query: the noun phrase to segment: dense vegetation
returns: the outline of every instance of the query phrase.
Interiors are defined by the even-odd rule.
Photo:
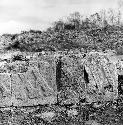
[[[121,15],[120,11],[115,12],[115,11],[111,9],[107,11],[102,11],[98,13],[96,13],[88,17],[84,17],[78,12],[76,12],[70,15],[65,21],[61,20],[54,22],[53,26],[49,28],[45,31],[38,31],[32,30],[28,31],[24,31],[19,34],[3,34],[1,37],[0,41],[1,47],[1,51],[5,50],[16,50],[32,52],[39,52],[43,50],[49,50],[51,51],[76,49],[81,49],[85,51],[93,50],[99,50],[103,51],[108,49],[112,49],[117,51],[118,54],[123,54],[123,25],[121,22]]]

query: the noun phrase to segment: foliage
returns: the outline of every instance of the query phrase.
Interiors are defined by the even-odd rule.
[[[110,9],[107,11],[103,10],[97,13],[93,14],[88,17],[84,17],[78,12],[76,12],[72,14],[70,14],[65,21],[61,20],[54,22],[54,26],[50,27],[45,31],[35,31],[37,30],[24,31],[19,34],[6,34],[2,35],[0,40],[1,42],[1,50],[16,50],[32,52],[39,52],[44,50],[47,51],[68,50],[77,48],[78,49],[91,50],[95,49],[97,50],[114,49],[119,52],[118,53],[118,54],[122,54],[123,53],[121,49],[123,47],[121,47],[123,43],[123,33],[121,19],[121,14],[119,10],[117,11],[112,10],[114,9]]]

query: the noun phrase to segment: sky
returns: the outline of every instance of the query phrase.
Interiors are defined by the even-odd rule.
[[[51,26],[53,22],[58,20],[69,15],[69,14],[74,12],[77,11],[81,13],[83,15],[88,15],[97,12],[102,9],[113,8],[117,8],[118,6],[117,2],[119,1],[117,0],[0,0],[0,35],[6,33],[19,33],[22,31],[33,29],[36,30],[44,30],[50,26]]]

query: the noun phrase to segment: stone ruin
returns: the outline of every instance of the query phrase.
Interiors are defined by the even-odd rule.
[[[76,103],[82,99],[86,99],[90,103],[99,101],[101,102],[113,100],[118,97],[118,76],[117,69],[116,65],[112,63],[106,54],[98,52],[91,52],[85,55],[86,54],[73,55],[75,54],[63,55],[39,55],[36,57],[26,61],[11,61],[0,68],[0,107],[15,106],[29,106],[36,105],[53,104],[58,102],[64,104]]]
[[[87,88],[87,94],[88,100],[92,102],[101,101],[101,102],[114,100],[115,99],[118,97],[118,78],[117,69],[116,65],[115,65],[111,62],[106,54],[96,52],[92,53],[94,52],[90,53],[86,56],[86,59],[84,63],[85,71],[86,71],[88,75]]]
[[[118,79],[117,66],[112,63],[107,55],[107,54],[102,53],[98,52],[91,52],[86,55],[82,54],[84,55],[70,55],[64,56],[61,58],[61,62],[62,66],[61,67],[61,75],[58,82],[59,82],[63,83],[61,85],[63,89],[61,92],[60,97],[62,94],[66,103],[67,98],[69,103],[70,101],[71,100],[77,99],[75,100],[78,101],[81,99],[86,99],[86,101],[90,103],[95,102],[100,102],[111,101],[117,98],[118,96]],[[66,93],[67,93],[69,94],[65,94]]]
[[[55,103],[56,101],[56,94],[57,92],[55,78],[55,62],[52,57],[43,57],[43,55],[40,59],[36,60],[31,60],[26,62],[24,61],[17,61],[9,63],[6,64],[2,69],[0,75],[0,106],[2,107],[12,106],[29,106],[33,105]]]

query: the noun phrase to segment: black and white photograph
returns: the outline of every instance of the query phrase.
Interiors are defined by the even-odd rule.
[[[123,125],[123,0],[0,0],[0,125]]]

